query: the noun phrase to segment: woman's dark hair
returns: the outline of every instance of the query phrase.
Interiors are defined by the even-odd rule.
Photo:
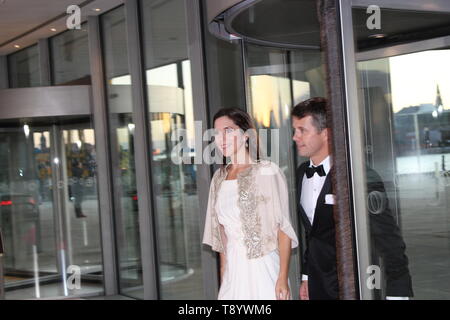
[[[248,152],[252,155],[256,155],[256,160],[260,160],[260,146],[259,139],[254,122],[250,115],[246,112],[238,108],[222,108],[214,115],[213,120],[213,125],[218,118],[225,116],[229,118],[245,133],[249,134],[249,140],[255,139],[253,140],[257,143],[247,143],[246,146]],[[223,165],[227,164],[225,156],[223,159]]]

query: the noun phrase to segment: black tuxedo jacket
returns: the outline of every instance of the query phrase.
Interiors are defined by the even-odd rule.
[[[327,175],[324,185],[318,197],[314,217],[312,226],[300,202],[302,190],[302,182],[305,174],[305,170],[309,165],[309,160],[300,165],[297,171],[298,191],[297,199],[298,203],[298,209],[306,234],[306,249],[302,261],[302,273],[308,275],[309,296],[311,300],[316,299],[324,300],[327,299],[338,299],[338,282],[336,264],[336,251],[335,224],[333,214],[333,206],[325,203],[325,195],[334,193],[332,191],[331,174]]]
[[[339,298],[339,291],[336,261],[336,251],[335,224],[333,214],[333,205],[325,204],[325,195],[334,194],[331,179],[331,173],[328,174],[318,198],[312,226],[300,203],[303,177],[310,162],[308,161],[300,165],[297,171],[298,191],[297,199],[298,205],[298,211],[306,233],[306,249],[303,255],[302,264],[302,273],[308,275],[308,282],[309,296],[311,300],[326,300]],[[413,297],[412,285],[408,267],[408,259],[405,254],[406,247],[398,227],[389,209],[387,201],[384,211],[378,214],[369,214],[369,229],[372,241],[372,248],[374,255],[383,257],[385,266],[386,296],[400,296]],[[367,168],[367,188],[368,194],[373,191],[378,191],[385,195],[385,189],[382,180],[374,170]]]

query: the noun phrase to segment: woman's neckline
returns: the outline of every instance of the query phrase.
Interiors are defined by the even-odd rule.
[[[260,160],[252,160],[249,164],[249,166],[237,174],[238,177],[245,172],[251,169],[255,165],[260,163],[262,161]],[[229,163],[224,167],[226,176],[227,177],[229,172],[228,171],[229,168],[232,163]],[[238,178],[229,180],[225,178],[224,182],[225,181],[228,181],[239,180],[237,179]]]

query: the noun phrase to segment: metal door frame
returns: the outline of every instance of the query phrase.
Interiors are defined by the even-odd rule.
[[[353,204],[356,242],[357,261],[359,280],[359,288],[361,299],[373,299],[373,292],[365,286],[368,275],[366,271],[370,264],[370,249],[368,221],[366,214],[357,214],[366,212],[366,180],[364,166],[364,149],[363,133],[364,127],[362,111],[359,106],[356,62],[369,56],[374,57],[387,57],[387,48],[374,50],[357,54],[355,51],[352,10],[355,7],[367,7],[376,4],[383,9],[392,9],[410,11],[437,12],[450,12],[450,2],[446,0],[430,0],[426,1],[416,0],[405,1],[401,0],[377,0],[375,4],[374,0],[339,0],[339,4],[342,44],[342,51],[344,59],[344,78],[347,113],[348,133],[348,142],[350,158],[350,176],[352,188],[351,196]],[[430,49],[433,44],[449,45],[450,37],[443,37],[434,39],[414,42],[409,44],[392,46],[394,55],[407,53],[408,48],[412,52],[425,50],[419,46],[425,45],[425,49]]]

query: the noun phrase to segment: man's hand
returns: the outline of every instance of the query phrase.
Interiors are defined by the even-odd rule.
[[[305,279],[301,284],[299,293],[301,301],[302,300],[309,300],[308,283],[307,279],[306,281]]]

